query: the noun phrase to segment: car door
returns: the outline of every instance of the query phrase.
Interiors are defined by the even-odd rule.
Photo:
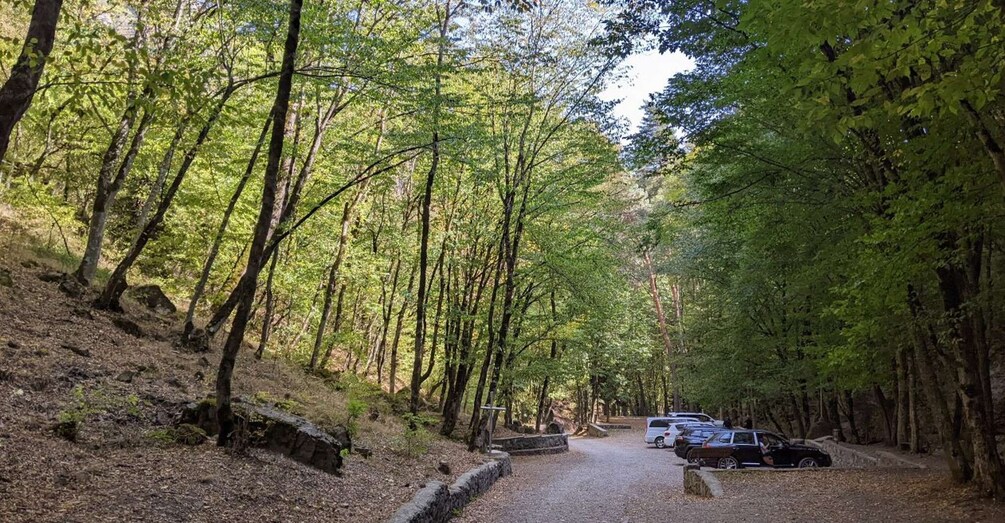
[[[734,457],[744,466],[759,466],[763,464],[761,457],[761,453],[754,436],[753,432],[735,432],[732,441],[734,448],[735,446]]]
[[[658,418],[650,421],[649,427],[647,429],[646,442],[652,443],[657,437],[662,437],[667,428],[669,425],[669,420],[662,418]]]
[[[793,466],[793,453],[791,449],[781,437],[769,432],[758,432],[757,437],[760,448],[766,449],[772,459],[774,467],[788,467]]]

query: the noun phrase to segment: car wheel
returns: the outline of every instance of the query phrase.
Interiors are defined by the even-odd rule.
[[[728,456],[730,457],[724,457],[719,459],[718,466],[719,469],[738,469],[739,465],[738,461],[734,457]]]
[[[663,437],[657,437],[654,442],[656,447],[661,449],[665,447],[665,442]]]
[[[690,463],[695,464],[693,463],[698,463],[699,459],[697,456],[697,451],[696,453],[695,449],[691,449],[687,452],[686,459],[688,463]]]
[[[800,460],[798,464],[798,468],[815,468],[819,466],[815,458],[807,457]]]

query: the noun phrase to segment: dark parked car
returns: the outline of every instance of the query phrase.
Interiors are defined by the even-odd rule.
[[[783,467],[829,467],[832,463],[831,456],[821,449],[809,445],[792,443],[771,431],[756,430],[729,430],[716,432],[699,448],[695,448],[691,455],[699,461],[701,465],[727,469],[764,466]]]
[[[710,437],[714,434],[723,430],[722,427],[711,425],[695,425],[685,428],[676,438],[674,442],[674,451],[677,456],[683,458],[687,458],[689,451],[694,448],[699,447]]]

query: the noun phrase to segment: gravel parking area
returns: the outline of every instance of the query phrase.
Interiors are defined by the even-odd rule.
[[[514,457],[514,474],[499,481],[492,490],[468,506],[455,521],[478,523],[580,522],[584,521],[649,523],[674,521],[705,522],[737,521],[910,522],[1005,522],[1005,506],[977,497],[972,490],[952,484],[943,471],[900,469],[831,469],[787,471],[739,471],[719,474],[726,496],[712,500],[683,494],[682,461],[669,449],[660,450],[644,445],[640,428],[629,431],[611,431],[611,438],[571,438],[569,453],[545,456]]]

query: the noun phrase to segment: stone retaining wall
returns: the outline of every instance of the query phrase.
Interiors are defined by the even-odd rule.
[[[717,498],[723,495],[721,484],[710,471],[701,470],[696,464],[686,464],[683,470],[684,478],[684,489],[686,493],[708,498]]]
[[[495,451],[489,456],[493,461],[481,465],[463,474],[449,487],[441,481],[431,481],[414,496],[412,500],[401,507],[390,520],[391,523],[436,523],[448,521],[457,510],[461,509],[475,497],[489,490],[498,479],[512,473],[510,457],[506,452]]]
[[[493,439],[493,444],[503,451],[512,455],[554,454],[568,451],[568,434],[547,434],[543,435],[522,436],[503,438],[499,438]]]

